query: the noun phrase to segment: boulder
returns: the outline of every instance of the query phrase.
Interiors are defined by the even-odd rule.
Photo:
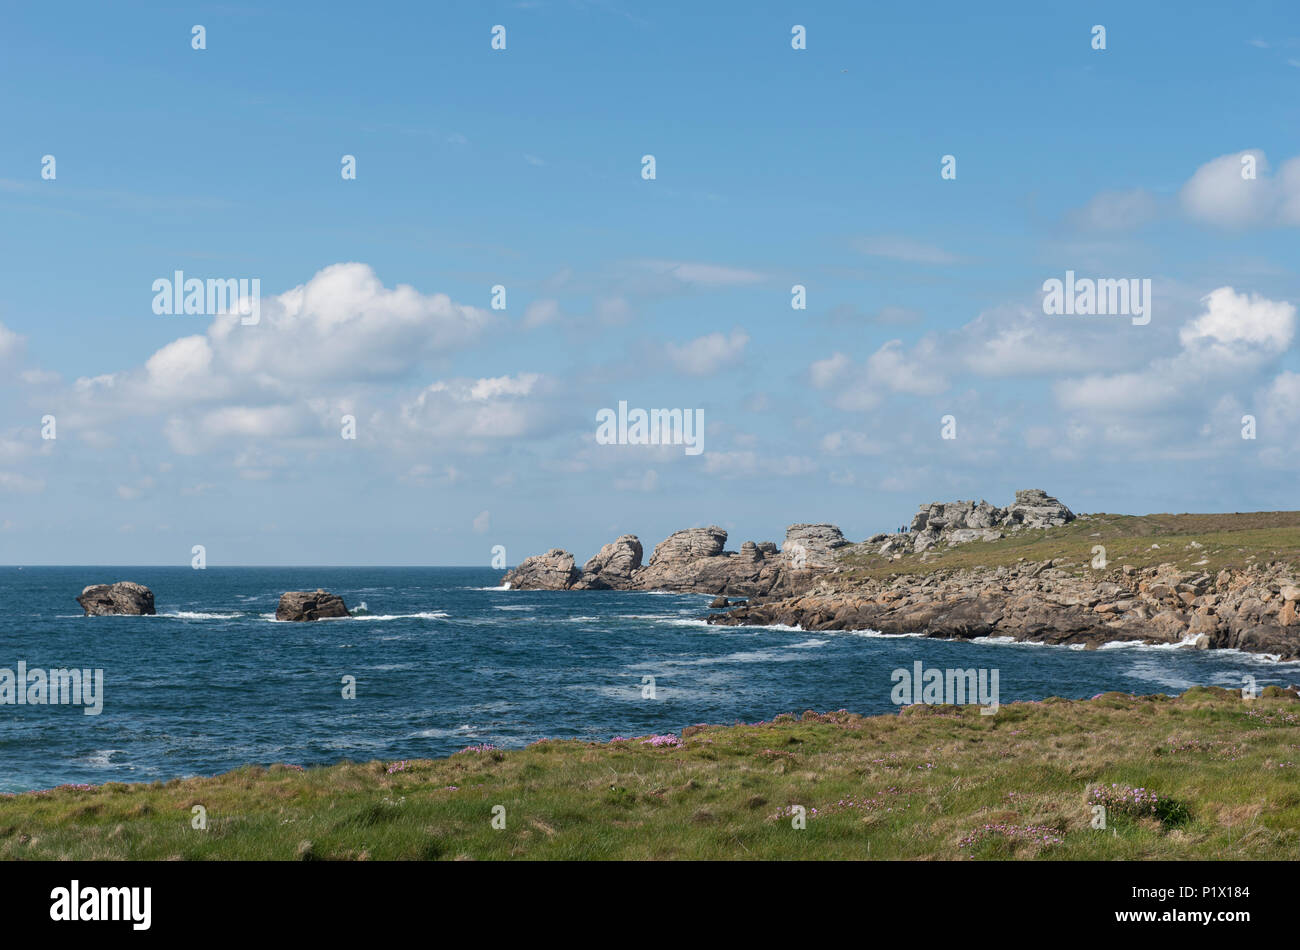
[[[622,536],[615,541],[602,547],[600,551],[584,565],[580,578],[573,585],[574,589],[625,589],[631,585],[635,572],[642,567],[643,548],[637,536],[628,534]]]
[[[720,594],[732,591],[737,585],[755,582],[761,570],[761,561],[746,559],[724,551],[728,532],[717,526],[694,528],[676,532],[656,546],[647,565],[638,574],[635,585],[638,589],[690,591]]]
[[[276,613],[276,619],[282,621],[308,622],[322,619],[350,617],[350,613],[341,597],[319,589],[315,592],[299,591],[286,592],[282,595]]]
[[[717,526],[711,526],[707,528],[695,528],[682,530],[674,533],[655,547],[648,565],[651,568],[668,564],[689,562],[703,558],[717,556],[723,553],[728,534],[725,530]]]
[[[1008,521],[1031,528],[1048,527],[1062,525],[1074,520],[1075,516],[1069,509],[1055,498],[1038,489],[1016,491],[1016,501],[1006,509]]]
[[[822,523],[818,524],[796,524],[788,526],[782,553],[791,566],[797,570],[831,568],[836,565],[835,550],[849,545],[838,526]]]
[[[528,557],[515,568],[507,573],[502,580],[503,584],[516,589],[539,589],[562,590],[570,589],[576,582],[580,576],[574,565],[574,556],[568,552],[558,548],[554,548],[544,554]]]
[[[156,615],[154,594],[148,587],[132,582],[118,582],[110,585],[97,585],[87,586],[76,600],[83,607],[86,616],[121,615]]]

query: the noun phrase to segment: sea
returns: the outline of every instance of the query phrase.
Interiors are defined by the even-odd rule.
[[[84,706],[0,704],[0,792],[18,792],[70,783],[139,782],[214,774],[246,764],[321,764],[440,757],[477,744],[514,749],[547,737],[595,741],[673,733],[693,724],[753,723],[784,713],[845,709],[862,714],[897,714],[895,671],[938,668],[998,671],[999,703],[1089,697],[1105,691],[1176,694],[1194,685],[1287,685],[1300,682],[1300,665],[1242,652],[1125,645],[1093,651],[988,640],[962,642],[864,632],[810,632],[788,627],[724,627],[705,624],[710,596],[678,593],[508,590],[499,586],[502,572],[478,568],[350,568],[0,567],[0,670],[102,669],[102,711],[86,716]],[[84,617],[74,598],[86,585],[124,580],[145,584],[155,592],[157,617]],[[273,614],[282,591],[321,588],[340,594],[356,617],[310,623],[276,622]]]

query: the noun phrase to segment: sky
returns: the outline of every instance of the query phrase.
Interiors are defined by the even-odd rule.
[[[1078,512],[1295,510],[1300,449],[1300,366],[1295,347],[1300,261],[1300,11],[1293,2],[1179,3],[1178,11],[1121,3],[636,3],[619,0],[356,4],[24,3],[6,11],[0,78],[0,564],[188,564],[201,544],[208,565],[490,565],[498,545],[509,564],[558,545],[584,560],[625,532],[652,546],[677,529],[718,524],[740,542],[782,539],[791,522],[833,522],[854,541],[905,524],[921,502],[980,498],[1005,506],[1018,488],[1044,488]],[[1046,282],[1079,279],[1151,281],[1148,316],[1044,312]],[[702,448],[598,439],[598,414],[626,407],[703,412]],[[157,313],[155,280],[258,280],[259,321],[204,306],[204,313]]]

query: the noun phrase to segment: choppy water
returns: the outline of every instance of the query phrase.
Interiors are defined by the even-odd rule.
[[[7,568],[0,568],[0,668],[103,668],[105,677],[103,714],[87,717],[79,707],[0,705],[0,792],[49,787],[66,782],[142,781],[214,773],[247,763],[323,763],[440,756],[479,742],[512,748],[547,736],[595,740],[675,731],[694,723],[754,722],[785,712],[844,708],[865,714],[894,711],[891,671],[922,661],[927,668],[998,669],[1001,703],[1058,695],[1077,699],[1108,690],[1175,693],[1198,683],[1240,687],[1246,674],[1262,685],[1300,682],[1300,667],[1239,653],[1134,646],[1096,651],[1001,643],[966,643],[859,633],[811,633],[783,628],[709,627],[701,621],[709,596],[618,592],[525,592],[494,589],[502,572],[472,568],[208,568]],[[155,590],[158,617],[84,618],[74,598],[86,584],[133,579]],[[356,619],[293,625],[272,620],[280,592],[321,586],[365,611]],[[356,677],[356,699],[342,699],[342,677]],[[645,676],[654,676],[656,699],[642,698]]]

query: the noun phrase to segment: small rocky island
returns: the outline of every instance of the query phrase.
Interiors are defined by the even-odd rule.
[[[831,524],[792,524],[780,549],[772,542],[745,542],[739,551],[725,551],[727,532],[717,526],[676,532],[658,545],[644,566],[639,538],[628,534],[605,546],[579,570],[571,553],[558,549],[525,560],[501,580],[512,588],[566,590],[659,590],[715,594],[709,623],[728,625],[791,625],[807,630],[870,630],[948,638],[992,637],[1093,648],[1118,640],[1208,648],[1230,648],[1300,659],[1300,513],[1154,516],[1077,515],[1043,490],[1017,490],[1013,504],[1000,508],[982,500],[922,504],[906,529],[852,544]],[[1259,547],[1256,531],[1281,528],[1296,535],[1290,559]],[[737,605],[726,598],[749,598]]]
[[[293,591],[284,593],[279,602],[276,613],[276,619],[280,621],[309,622],[323,619],[344,618],[352,616],[350,612],[340,596],[319,589],[313,592]]]
[[[132,582],[118,582],[110,585],[103,584],[87,586],[75,600],[82,606],[86,616],[129,615],[156,615],[154,594],[148,587]]]

